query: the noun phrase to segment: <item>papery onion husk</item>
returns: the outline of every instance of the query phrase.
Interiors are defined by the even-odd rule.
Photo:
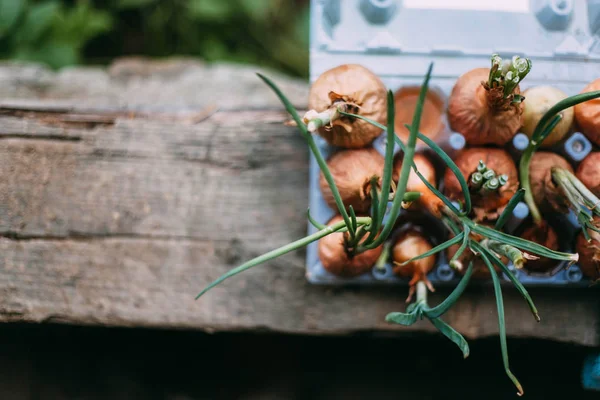
[[[415,172],[411,169],[405,192],[420,192],[421,195],[417,203],[417,207],[429,211],[433,216],[441,217],[441,210],[443,203],[423,182]],[[413,160],[417,169],[432,186],[437,187],[437,181],[435,167],[426,155],[422,153],[416,153]],[[402,159],[398,158],[395,162],[394,167],[393,179],[397,181],[401,172],[402,164]]]
[[[418,101],[421,88],[417,87],[403,87],[396,92],[394,96],[395,106],[395,132],[403,142],[407,141],[410,133],[404,124],[412,124],[413,117]],[[444,104],[443,99],[435,92],[429,90],[426,94],[419,126],[419,131],[434,141],[443,132],[444,126],[442,119]]]
[[[350,256],[346,250],[344,236],[348,234],[347,232],[335,232],[319,240],[318,245],[318,255],[325,270],[337,276],[350,278],[361,275],[370,271],[381,254],[384,246],[379,246],[374,249]],[[330,220],[327,225],[331,225],[343,221],[342,217],[338,215]]]
[[[363,66],[354,64],[345,64],[326,71],[320,75],[310,88],[308,108],[321,112],[327,110],[336,102],[345,102],[350,104],[348,111],[368,118],[383,124],[386,124],[387,106],[386,108],[387,95],[386,88],[382,81],[374,74]],[[360,148],[369,144],[383,131],[363,120],[347,117],[338,118],[330,125],[319,128],[318,132],[329,143],[333,145],[348,148]]]
[[[539,224],[533,224],[527,228],[525,230],[520,236],[524,239],[537,243],[547,248],[555,251],[559,251],[559,240],[555,230],[545,221],[543,221]],[[530,260],[525,264],[524,269],[535,272],[549,272],[557,266],[558,261],[545,257],[539,257],[538,259]]]
[[[348,209],[351,204],[355,212],[360,213],[364,213],[368,212],[371,205],[371,177],[377,177],[379,182],[383,174],[385,161],[382,155],[373,148],[365,148],[361,149],[350,149],[342,150],[334,154],[328,159],[327,164],[342,198],[343,202]],[[335,200],[323,173],[321,171],[319,180],[320,188],[324,199],[331,208],[336,210],[337,206]]]
[[[577,169],[576,173],[576,177],[596,196],[600,197],[600,152],[592,152],[580,163]]]
[[[475,254],[467,247],[458,259],[462,267],[457,271],[462,275],[464,275],[468,266],[471,261],[473,262],[473,269],[472,278],[479,280],[491,279],[491,274],[487,266],[481,257]],[[456,244],[448,247],[446,254],[449,262],[460,248],[460,244]],[[476,241],[480,241],[484,238],[480,235],[475,233],[471,233],[470,237]],[[508,260],[505,256],[498,256],[502,262],[506,264]],[[501,269],[495,265],[492,264],[496,272],[500,273]],[[493,229],[493,225],[484,222],[483,225]],[[451,234],[451,238],[455,235]]]
[[[575,118],[584,135],[591,141],[597,145],[600,145],[600,98],[596,98],[579,104],[574,107]],[[600,77],[586,86],[581,93],[596,91],[600,90]]]
[[[559,89],[549,86],[538,86],[526,90],[523,94],[527,100],[524,102],[523,123],[522,131],[531,138],[540,120],[549,109],[557,103],[569,96]],[[572,106],[560,112],[562,118],[549,135],[542,142],[541,147],[550,147],[559,142],[566,136],[570,129],[573,122],[574,114],[574,110]]]
[[[467,181],[469,183],[471,176],[476,170],[480,161],[484,162],[488,169],[494,170],[497,176],[504,175],[508,177],[507,183],[496,190],[492,192],[476,191],[471,191],[471,197],[475,219],[478,221],[496,219],[519,188],[518,172],[514,162],[510,155],[505,150],[492,148],[470,148],[461,152],[454,161]],[[444,190],[446,195],[453,200],[464,201],[464,198],[461,187],[454,173],[449,168],[445,170],[444,185]]]
[[[594,282],[600,280],[600,234],[588,228],[588,233],[591,238],[589,243],[582,232],[577,236],[576,245],[576,250],[579,255],[579,260],[578,264],[583,274]],[[594,220],[597,227],[600,223],[600,219],[596,216]]]
[[[552,176],[552,168],[562,168],[570,172],[573,172],[571,165],[562,157],[556,154],[548,152],[536,152],[532,157],[529,168],[532,195],[537,206],[544,211],[550,211],[552,210],[564,213],[568,212],[568,205],[565,201],[564,195],[554,182]]]
[[[489,79],[490,68],[477,68],[466,73],[459,78],[453,88],[449,99],[448,118],[451,129],[462,134],[469,145],[476,145],[493,144],[501,146],[509,142],[522,125],[522,119],[523,103],[511,104],[509,99],[503,99],[502,88],[487,89],[483,86]],[[520,90],[518,85],[512,93],[519,94]]]
[[[414,230],[403,232],[393,247],[393,259],[395,263],[393,270],[394,274],[399,276],[411,278],[409,284],[412,288],[417,282],[422,281],[427,285],[430,290],[434,289],[427,277],[427,274],[434,268],[436,259],[434,255],[426,257],[422,259],[413,261],[405,265],[398,265],[422,254],[432,249],[432,245],[421,233]]]

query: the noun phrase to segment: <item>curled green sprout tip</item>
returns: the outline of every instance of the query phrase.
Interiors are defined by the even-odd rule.
[[[476,189],[480,187],[481,187],[484,181],[483,175],[481,173],[477,172],[471,175],[471,186]]]
[[[493,178],[489,180],[484,184],[484,189],[488,190],[489,191],[493,191],[497,190],[500,186],[499,180],[497,178]]]
[[[504,174],[498,177],[498,178],[500,186],[503,186],[507,184],[508,182],[508,175]]]
[[[487,169],[482,175],[482,176],[485,180],[489,180],[495,177],[495,173],[493,170],[489,169]]]
[[[483,160],[480,160],[477,167],[477,172],[482,173],[484,173],[487,169],[485,163],[484,164]]]
[[[503,60],[498,54],[494,54],[491,58],[492,65],[490,69],[489,78],[487,84],[489,88],[503,87],[503,95],[505,99],[515,95],[513,93],[517,86],[526,76],[530,72],[532,64],[530,60],[526,58],[522,58],[518,56],[513,56],[511,60]],[[513,103],[521,102],[524,98],[520,95],[513,98]]]

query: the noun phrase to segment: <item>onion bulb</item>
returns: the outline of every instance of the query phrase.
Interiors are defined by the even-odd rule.
[[[395,133],[406,143],[410,133],[404,124],[411,124],[418,100],[421,88],[417,87],[403,87],[396,92],[394,96],[395,108]],[[437,94],[430,90],[428,90],[423,105],[421,118],[419,126],[419,131],[428,137],[434,140],[443,132],[444,126],[442,119],[444,104],[444,100]]]
[[[368,212],[371,205],[371,177],[377,177],[379,182],[383,174],[384,166],[385,162],[383,156],[373,148],[364,148],[362,149],[350,149],[342,150],[332,155],[327,162],[329,169],[339,191],[343,202],[347,208],[351,205],[356,213],[364,213]],[[333,210],[337,209],[334,197],[323,173],[321,171],[319,182],[321,191],[325,201]]]
[[[522,103],[511,104],[512,100],[503,98],[500,88],[490,88],[486,86],[490,72],[489,68],[477,68],[460,76],[451,92],[448,108],[448,118],[451,129],[462,134],[469,145],[476,145],[493,144],[501,146],[510,141],[522,124]],[[514,90],[514,94],[519,94],[520,90],[518,84]]]
[[[374,74],[363,66],[352,64],[345,64],[326,71],[320,75],[311,87],[309,95],[309,108],[321,112],[326,110],[336,103],[348,105],[348,112],[360,115],[384,124],[386,123],[387,106],[386,108],[387,95],[386,88],[382,81]],[[318,129],[319,134],[331,145],[348,148],[359,148],[370,144],[382,131],[378,128],[363,120],[342,116]]]
[[[476,220],[480,221],[485,219],[490,220],[496,219],[518,189],[519,185],[517,169],[512,158],[505,150],[490,148],[471,148],[462,151],[454,161],[469,184],[473,210]],[[445,193],[452,200],[464,201],[462,190],[458,180],[450,168],[445,171],[444,184]],[[491,176],[495,176],[497,181],[492,187],[491,183],[493,178],[487,181],[475,180],[478,175],[486,177],[490,170]],[[486,169],[481,169],[482,164]]]
[[[526,229],[520,236],[524,239],[534,242],[554,251],[559,251],[559,240],[555,230],[545,221],[543,221],[539,224],[533,224]],[[547,272],[553,269],[557,265],[557,261],[544,257],[540,257],[537,259],[529,260],[525,265],[525,269],[536,272]]]
[[[591,141],[597,145],[600,145],[600,97],[592,100],[581,103],[575,106],[574,114],[577,122],[582,131],[588,138]],[[590,83],[583,89],[582,93],[590,92],[600,90],[600,77]]]
[[[538,86],[526,90],[523,94],[527,100],[524,102],[523,123],[522,131],[531,138],[540,120],[546,112],[558,102],[568,97],[567,94],[559,89],[549,86]],[[571,107],[560,112],[562,119],[544,140],[541,145],[543,147],[550,147],[559,142],[567,135],[573,122],[574,114],[574,109]]]
[[[600,234],[590,229],[589,228],[588,233],[591,238],[589,243],[582,232],[578,235],[576,243],[576,251],[580,254],[579,262],[579,266],[583,274],[589,278],[594,282],[600,280]],[[600,221],[596,216],[594,219],[597,224]]]
[[[430,242],[420,233],[415,230],[410,230],[403,233],[393,247],[393,258],[395,265],[393,268],[393,273],[399,276],[412,278],[409,283],[410,287],[409,295],[407,301],[409,301],[415,290],[415,286],[419,281],[423,281],[431,291],[435,290],[426,275],[435,267],[435,256],[429,256],[422,259],[416,260],[404,265],[399,265],[432,249]]]
[[[561,191],[552,178],[552,168],[562,168],[572,173],[573,171],[569,163],[562,157],[556,154],[548,152],[536,152],[532,157],[529,168],[531,187],[531,192],[536,205],[547,212],[552,210],[564,213],[568,211],[568,206]]]
[[[353,277],[361,275],[370,271],[381,254],[384,246],[379,246],[374,249],[350,256],[346,250],[345,245],[345,236],[348,232],[336,232],[326,236],[319,240],[318,245],[318,255],[325,270],[337,276],[344,277]],[[327,225],[331,225],[343,221],[342,217],[338,215],[331,219]]]
[[[422,181],[412,168],[411,169],[406,188],[406,192],[420,192],[421,195],[418,201],[418,205],[437,217],[441,217],[441,208],[444,204]],[[437,183],[436,172],[434,167],[428,157],[421,153],[416,153],[414,157],[413,161],[418,171],[432,186],[436,187]],[[402,159],[400,158],[395,161],[393,177],[396,182],[398,180],[402,166]]]
[[[581,163],[578,167],[576,173],[577,178],[595,195],[600,197],[600,152],[593,152],[588,155]]]

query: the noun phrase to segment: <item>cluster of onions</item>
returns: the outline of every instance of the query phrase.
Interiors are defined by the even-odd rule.
[[[600,86],[600,79],[591,83],[577,96],[570,98],[558,89],[546,86],[529,89],[525,108],[526,122],[523,129],[531,138],[530,143],[520,160],[520,175],[523,186],[526,190],[526,201],[530,209],[532,220],[530,226],[526,227],[521,235],[525,239],[541,244],[549,249],[559,250],[560,244],[559,237],[556,231],[543,217],[543,213],[555,212],[562,213],[573,211],[582,227],[577,247],[583,274],[593,280],[599,278],[595,269],[590,266],[594,264],[595,242],[600,225],[594,216],[600,216],[600,189],[600,169],[597,165],[600,160],[598,153],[591,153],[579,166],[576,173],[570,163],[560,155],[547,151],[536,151],[540,147],[551,147],[562,140],[573,128],[575,121],[586,136],[596,143],[600,117],[600,91],[592,91]],[[557,266],[554,261],[543,257],[527,264],[527,270],[546,273],[551,271]]]
[[[355,113],[380,123],[385,122],[387,114],[385,110],[386,92],[382,83],[372,72],[361,66],[352,64],[340,66],[324,72],[312,85],[309,96],[309,110],[303,117],[309,131],[318,133],[330,144],[339,148],[327,161],[327,166],[347,210],[365,214],[371,210],[373,189],[379,193],[385,162],[384,157],[370,145],[374,138],[381,134],[381,129],[362,119],[345,116],[342,112]],[[348,232],[333,234],[319,241],[319,256],[324,269],[340,277],[349,277],[366,273],[374,264],[377,257],[369,257],[365,254],[376,255],[376,251],[371,250],[356,259],[352,251],[347,251]],[[397,109],[395,116],[395,133],[403,139],[407,139],[408,129],[403,126],[412,119],[419,93],[415,88],[400,89],[393,98]],[[437,94],[428,93],[423,104],[421,123],[425,132],[433,138],[444,129],[441,120],[443,101]],[[442,202],[426,188],[415,173],[411,171],[405,192],[418,192],[422,194],[418,204],[430,210],[440,206]],[[336,199],[325,174],[321,171],[319,181],[321,194],[329,207],[335,210],[337,206]],[[423,154],[416,154],[414,160],[416,167],[431,182],[435,181],[435,168]],[[398,180],[402,165],[401,160],[395,163],[392,188]],[[410,286],[414,292],[415,281]],[[343,262],[347,262],[347,267],[342,267]],[[340,220],[338,215],[334,220]],[[400,269],[395,269],[400,275]]]

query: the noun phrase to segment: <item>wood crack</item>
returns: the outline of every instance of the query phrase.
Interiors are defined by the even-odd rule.
[[[71,231],[64,235],[54,235],[24,234],[13,231],[1,231],[0,238],[23,242],[30,241],[78,241],[82,242],[100,240],[120,239],[133,240],[177,241],[182,241],[204,243],[208,240],[197,237],[184,235],[141,234],[131,233],[101,233],[81,232]]]
[[[16,139],[31,140],[59,141],[62,142],[79,142],[83,139],[79,136],[71,136],[57,135],[47,134],[49,135],[39,134],[34,135],[19,133],[0,133],[0,140]]]

